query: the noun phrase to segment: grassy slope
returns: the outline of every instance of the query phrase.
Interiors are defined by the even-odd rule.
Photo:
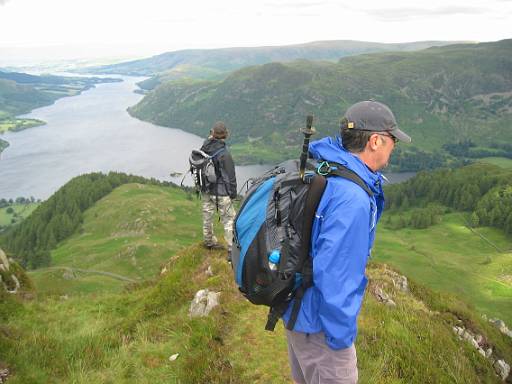
[[[39,291],[57,294],[64,294],[69,292],[94,291],[98,283],[106,285],[105,289],[121,290],[125,282],[100,275],[79,273],[80,278],[75,280],[64,280],[62,270],[55,271],[54,267],[68,267],[111,272],[133,279],[144,279],[155,275],[161,263],[167,260],[177,251],[199,240],[201,221],[199,210],[199,202],[195,199],[188,199],[183,192],[175,189],[136,184],[128,184],[118,188],[97,203],[86,212],[81,231],[61,244],[52,254],[53,264],[52,268],[37,270],[31,274],[41,288]]]
[[[12,207],[16,213],[19,217],[15,220],[20,221],[27,217],[36,209],[39,204],[37,203],[33,203],[31,204],[14,204]],[[0,208],[0,226],[6,226],[10,225],[14,214],[9,214],[6,212],[7,208]]]
[[[27,305],[24,311],[2,327],[10,337],[0,336],[0,352],[7,363],[15,368],[16,375],[10,378],[10,383],[131,383],[289,383],[286,347],[282,326],[273,335],[263,330],[266,314],[265,309],[249,305],[238,293],[232,282],[230,267],[224,262],[224,253],[210,252],[193,246],[176,255],[171,264],[171,272],[160,279],[155,286],[139,287],[123,294],[104,294],[86,298],[77,296],[63,301],[53,299]],[[489,364],[465,343],[458,341],[450,329],[455,319],[451,313],[433,311],[411,294],[394,292],[388,279],[386,289],[398,303],[396,308],[386,307],[368,293],[360,318],[360,333],[357,343],[361,383],[498,383]],[[203,288],[221,292],[221,309],[214,310],[208,318],[189,319],[188,308],[195,291]],[[466,319],[473,329],[486,336],[493,345],[498,344],[502,354],[512,353],[512,346],[479,318],[466,315]],[[372,283],[386,284],[386,269],[374,264],[369,272]],[[452,304],[458,306],[458,314],[472,313],[453,299]],[[205,272],[210,264],[214,273],[214,277],[208,277]],[[167,358],[176,353],[181,355],[171,363]]]
[[[206,251],[199,246],[200,211],[198,202],[187,198],[185,193],[171,189],[133,184],[120,187],[86,212],[82,233],[61,244],[54,253],[55,264],[107,270],[133,277],[150,278],[138,284],[128,284],[105,278],[94,281],[65,281],[52,270],[31,273],[40,294],[39,300],[26,303],[8,320],[0,325],[0,361],[11,368],[10,383],[268,383],[289,383],[286,347],[282,327],[274,334],[263,331],[266,309],[251,305],[241,297],[235,286],[223,252]],[[386,307],[367,294],[359,322],[360,331],[357,343],[361,383],[498,383],[488,363],[468,345],[457,340],[450,328],[456,321],[455,313],[472,329],[486,336],[503,356],[512,356],[512,345],[463,303],[452,297],[437,295],[413,283],[413,294],[396,291],[390,279],[390,269],[374,263],[369,269],[370,289],[377,284],[394,297],[398,307]],[[188,315],[189,304],[196,291],[205,288],[220,292],[222,309],[215,309],[209,317],[191,320]],[[406,252],[391,236],[406,237],[410,231],[406,230],[393,234],[381,228],[375,254],[394,254],[397,247],[402,254]],[[129,245],[149,246],[135,266],[131,258],[122,256]],[[168,259],[170,272],[158,278],[159,264]],[[478,244],[466,233],[463,238],[476,248]],[[170,362],[167,358],[176,353],[181,353],[176,361]],[[206,274],[209,265],[213,271],[213,277]],[[54,296],[67,293],[69,299]],[[432,230],[430,236],[445,232]],[[492,240],[500,241],[495,232]],[[458,257],[453,251],[447,257]],[[449,244],[436,239],[434,243]]]
[[[424,284],[437,291],[450,292],[457,295],[467,302],[471,302],[482,313],[503,319],[508,325],[512,323],[512,239],[505,237],[501,231],[489,228],[480,228],[476,230],[506,252],[500,252],[465,227],[461,214],[455,213],[444,216],[442,223],[423,230],[410,229],[394,230],[387,229],[385,225],[381,225],[378,232],[374,254],[375,260],[393,265],[407,276]]]
[[[482,159],[479,161],[483,162],[499,166],[505,168],[512,168],[512,159],[505,158],[501,157],[490,157]]]

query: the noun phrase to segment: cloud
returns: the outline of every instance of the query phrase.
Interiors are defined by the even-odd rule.
[[[9,0],[0,0],[0,6],[2,6],[6,4]]]
[[[443,16],[462,15],[470,15],[481,14],[487,11],[487,8],[455,6],[445,6],[432,9],[418,8],[396,8],[382,9],[366,10],[367,14],[382,21],[404,21],[412,19],[426,18]]]
[[[328,0],[310,1],[306,0],[301,2],[286,1],[281,3],[273,3],[267,2],[263,4],[270,8],[288,8],[294,10],[306,8],[317,7],[322,7],[327,6],[332,4],[333,2]]]

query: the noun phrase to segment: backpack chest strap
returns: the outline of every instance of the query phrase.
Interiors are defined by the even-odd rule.
[[[319,165],[316,170],[317,173],[326,177],[333,176],[337,176],[349,180],[353,182],[359,186],[372,198],[374,194],[370,189],[366,183],[362,179],[362,178],[353,171],[342,165],[334,162],[321,161]]]

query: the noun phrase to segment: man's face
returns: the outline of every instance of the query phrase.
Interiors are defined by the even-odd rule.
[[[388,165],[391,154],[395,147],[396,138],[388,132],[383,132],[373,134],[379,137],[376,140],[377,147],[375,153],[375,167],[377,171],[384,168]]]

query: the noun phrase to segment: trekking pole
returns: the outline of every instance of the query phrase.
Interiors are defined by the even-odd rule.
[[[313,120],[313,115],[308,115],[306,121],[306,128],[301,129],[301,131],[304,135],[304,139],[303,143],[302,152],[300,158],[300,168],[299,173],[302,180],[304,183],[304,179],[307,157],[308,157],[310,137],[317,132],[313,126],[312,128]]]

